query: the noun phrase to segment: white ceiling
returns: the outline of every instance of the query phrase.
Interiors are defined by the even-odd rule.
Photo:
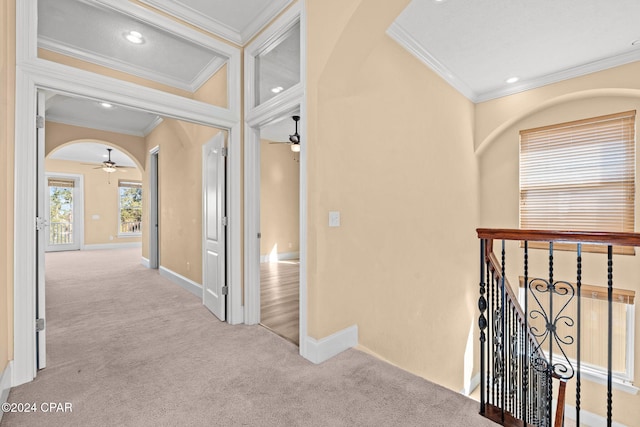
[[[389,28],[388,34],[413,54],[437,72],[454,87],[474,102],[480,102],[596,71],[640,60],[640,42],[632,46],[633,41],[640,40],[640,0],[634,0],[458,0],[413,0]],[[511,77],[519,77],[518,82],[511,84],[504,82]]]
[[[65,160],[80,162],[84,162],[97,165],[96,167],[100,166],[102,162],[108,160],[108,153],[107,148],[112,148],[111,159],[117,166],[136,167],[135,163],[126,154],[111,146],[95,142],[88,141],[84,142],[80,142],[64,146],[52,152],[48,157],[52,159]]]
[[[99,101],[56,94],[48,93],[45,108],[45,119],[49,121],[73,125],[143,137],[152,131],[162,120],[159,116],[147,112],[135,110],[113,104],[110,108],[105,108]]]
[[[299,115],[299,111],[296,111],[287,116],[279,119],[265,126],[260,129],[260,139],[276,142],[289,142],[289,135],[295,134],[295,122],[292,118],[293,115]],[[300,121],[298,124],[298,132],[300,132]]]

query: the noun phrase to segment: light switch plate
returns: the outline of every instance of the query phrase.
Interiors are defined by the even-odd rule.
[[[338,211],[330,211],[329,214],[329,227],[339,227],[340,225],[340,212]]]

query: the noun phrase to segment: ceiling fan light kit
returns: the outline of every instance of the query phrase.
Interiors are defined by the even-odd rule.
[[[102,165],[102,170],[108,173],[112,173],[117,171],[116,163],[111,160],[111,154],[112,148],[107,148],[108,154],[108,160],[104,161]]]
[[[300,152],[300,136],[298,133],[298,121],[300,120],[300,116],[292,116],[292,118],[295,122],[295,132],[294,134],[289,136],[289,140],[292,144],[290,148],[292,152]]]
[[[289,141],[276,141],[270,143],[272,144],[289,144],[291,151],[296,153],[300,152],[300,136],[298,132],[298,123],[301,116],[295,115],[291,117],[295,123],[295,130],[294,134],[289,135]]]

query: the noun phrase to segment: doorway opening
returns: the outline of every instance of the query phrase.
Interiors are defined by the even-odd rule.
[[[149,165],[148,164],[149,173],[149,184],[148,188],[149,194],[149,205],[148,209],[149,213],[149,268],[154,269],[158,269],[160,264],[160,259],[159,234],[160,232],[159,225],[159,157],[160,147],[156,146],[150,150]]]
[[[82,250],[72,254],[46,254],[38,270],[38,319],[47,319],[47,328],[38,332],[37,360],[39,369],[47,367],[47,349],[44,336],[53,337],[47,345],[57,350],[68,339],[63,330],[68,326],[60,322],[60,304],[49,303],[49,320],[45,315],[45,294],[60,295],[60,288],[75,282],[76,294],[91,299],[90,295],[100,295],[101,273],[106,273],[109,278],[122,276],[122,283],[127,282],[127,271],[146,264],[142,258],[143,232],[150,231],[156,242],[147,249],[161,275],[203,299],[203,274],[200,224],[196,223],[200,213],[201,186],[193,184],[200,181],[201,145],[215,134],[224,135],[223,144],[230,134],[218,128],[160,116],[152,120],[157,126],[151,127],[144,123],[148,132],[141,136],[128,134],[121,130],[93,127],[87,122],[80,126],[73,119],[63,120],[61,108],[55,114],[45,115],[47,108],[42,108],[42,149],[37,162],[52,177],[48,182],[59,200],[54,210],[67,220],[84,217],[84,238],[65,236],[66,240],[80,243],[79,249],[97,249],[97,251]],[[87,102],[85,109],[100,108],[98,102],[79,96],[75,97],[47,92],[48,100],[57,106],[66,105],[70,115],[76,110],[67,106]],[[159,151],[167,154],[162,170],[167,183],[160,194],[160,162]],[[221,195],[216,203],[226,207],[225,178],[214,192]],[[220,268],[226,274],[227,247],[223,247]],[[72,204],[85,206],[84,214],[71,215]],[[120,114],[131,116],[124,105],[112,106],[110,112],[117,108]],[[159,226],[163,217],[167,239],[162,243]],[[38,190],[44,195],[42,206],[47,203],[48,185]],[[166,254],[167,264],[160,265],[160,247]],[[39,235],[47,237],[50,233],[46,224]],[[125,294],[136,290],[129,286],[120,290]],[[169,208],[162,218],[161,203]],[[50,360],[51,365],[63,363],[59,358]],[[73,198],[73,190],[85,190]],[[110,300],[106,300],[104,308],[110,310]],[[109,141],[118,141],[118,149]],[[84,203],[77,203],[80,197],[84,197]],[[63,353],[51,350],[56,356]],[[185,223],[194,224],[185,229]],[[226,292],[223,301],[226,310]],[[80,307],[82,301],[73,301]],[[69,225],[66,230],[76,230]],[[78,343],[84,338],[75,338]]]
[[[300,232],[300,170],[298,122],[300,113],[296,111],[260,128],[260,258],[260,324],[299,346]]]

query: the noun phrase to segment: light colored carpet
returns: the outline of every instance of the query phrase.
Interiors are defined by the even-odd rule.
[[[356,350],[349,350],[320,365],[315,365],[300,357],[296,346],[259,326],[231,326],[216,319],[193,295],[140,265],[140,250],[114,250],[47,254],[47,301],[48,365],[33,382],[14,388],[9,397],[10,402],[50,402],[71,402],[73,412],[53,414],[40,411],[26,414],[6,413],[1,421],[2,427],[30,426],[495,426],[491,422],[479,416],[476,402],[403,371]]]

